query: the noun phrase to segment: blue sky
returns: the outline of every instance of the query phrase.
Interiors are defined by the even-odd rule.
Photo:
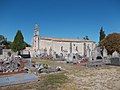
[[[65,38],[76,38],[78,37],[82,39],[86,35],[90,38],[88,39],[98,42],[99,40],[99,33],[101,26],[103,26],[106,34],[109,34],[113,32],[117,32],[120,33],[120,0],[0,0],[0,34],[4,35],[8,40],[13,41],[15,35],[17,31],[17,30],[21,30],[24,36],[25,41],[30,44],[31,44],[31,38],[32,38],[34,34],[33,33],[34,25],[36,22],[39,26],[40,36],[52,37]]]

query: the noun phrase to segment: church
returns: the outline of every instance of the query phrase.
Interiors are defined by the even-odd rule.
[[[39,33],[38,26],[39,25],[35,24],[34,29],[34,35],[32,39],[32,54],[34,50],[34,54],[36,52],[37,54],[41,54],[46,52],[49,55],[56,54],[64,56],[71,53],[77,54],[76,53],[82,56],[87,56],[87,57],[91,56],[91,52],[93,51],[96,46],[96,43],[94,41],[86,40],[75,39],[65,38],[57,38],[43,37],[39,36]]]

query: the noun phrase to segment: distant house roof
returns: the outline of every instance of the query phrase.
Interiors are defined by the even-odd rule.
[[[52,38],[44,37],[40,37],[40,40],[49,40],[53,41],[66,42],[91,42],[96,43],[94,41],[86,40],[75,39],[69,38]]]

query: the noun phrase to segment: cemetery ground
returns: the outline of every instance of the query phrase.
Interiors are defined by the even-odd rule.
[[[51,68],[56,68],[56,66],[60,66],[62,67],[62,71],[49,73],[42,73],[38,74],[39,80],[36,82],[27,83],[23,84],[8,86],[4,87],[0,87],[0,90],[120,90],[120,66],[112,66],[108,65],[100,67],[89,67],[82,66],[79,64],[66,63],[65,61],[59,61],[47,60],[33,59],[32,62],[40,62],[42,64],[47,64],[51,66],[53,67]]]

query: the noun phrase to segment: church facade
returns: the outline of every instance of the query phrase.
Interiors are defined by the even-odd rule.
[[[63,55],[63,56],[67,54],[73,53],[76,54],[76,53],[82,56],[89,56],[87,57],[91,56],[92,49],[93,51],[96,46],[96,43],[94,41],[86,40],[74,39],[60,38],[56,38],[40,37],[39,34],[38,26],[39,25],[35,24],[34,29],[34,37],[32,39],[32,50],[38,53],[39,54],[46,52],[49,56],[50,55],[54,53],[55,53],[59,55]]]

